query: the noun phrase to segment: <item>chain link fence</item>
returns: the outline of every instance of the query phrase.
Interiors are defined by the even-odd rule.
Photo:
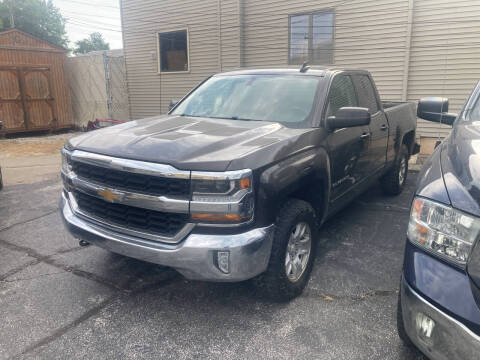
[[[98,118],[108,118],[127,121],[129,120],[129,109],[125,65],[123,53],[120,49],[112,51],[99,51],[93,52],[83,55],[68,58],[66,62],[66,71],[71,95],[72,113],[74,125],[79,128],[85,129],[89,121],[92,121]]]

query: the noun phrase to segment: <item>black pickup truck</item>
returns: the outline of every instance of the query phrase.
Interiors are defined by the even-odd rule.
[[[355,197],[380,179],[384,192],[395,195],[401,192],[406,180],[409,157],[420,148],[415,142],[416,119],[414,103],[382,103],[369,72],[332,69],[310,69],[304,66],[301,70],[245,70],[219,74],[208,78],[183,98],[167,115],[134,121],[79,136],[68,141],[63,150],[62,176],[64,183],[61,206],[65,223],[72,233],[82,240],[121,254],[175,268],[187,278],[214,281],[240,281],[252,278],[259,287],[277,298],[289,299],[301,293],[309,278],[315,255],[315,238],[320,225]]]

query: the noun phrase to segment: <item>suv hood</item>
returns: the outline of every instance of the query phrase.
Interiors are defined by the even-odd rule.
[[[221,171],[248,168],[255,169],[272,162],[289,154],[299,151],[310,142],[309,138],[316,129],[293,129],[274,122],[229,120],[165,115],[157,117],[134,121],[87,133],[71,139],[68,143],[75,149],[117,157],[168,164],[180,169],[187,170]],[[298,141],[294,138],[304,138],[306,141]]]
[[[480,216],[480,122],[458,122],[442,145],[441,161],[443,176],[445,184],[452,206],[456,208],[475,215]]]

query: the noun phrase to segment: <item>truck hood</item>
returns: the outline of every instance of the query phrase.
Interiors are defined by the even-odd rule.
[[[172,165],[178,169],[189,170],[220,171],[248,168],[255,169],[269,163],[290,153],[301,151],[311,140],[305,138],[310,136],[314,129],[293,129],[274,122],[229,120],[165,115],[157,117],[134,121],[87,133],[71,139],[68,144],[75,149],[112,156]],[[297,141],[296,138],[304,138],[305,141]]]
[[[441,159],[442,169],[444,181],[452,206],[458,209],[480,216],[480,121],[470,122],[465,121],[457,123],[450,135],[442,144]]]

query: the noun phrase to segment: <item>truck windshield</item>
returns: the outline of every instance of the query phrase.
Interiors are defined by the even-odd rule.
[[[478,96],[472,109],[468,114],[467,119],[471,121],[476,121],[480,120],[480,96]]]
[[[185,99],[172,113],[174,115],[256,121],[271,121],[294,125],[298,125],[307,120],[312,111],[318,85],[319,78],[303,76],[254,75],[239,75],[235,76],[216,76],[209,79]]]

